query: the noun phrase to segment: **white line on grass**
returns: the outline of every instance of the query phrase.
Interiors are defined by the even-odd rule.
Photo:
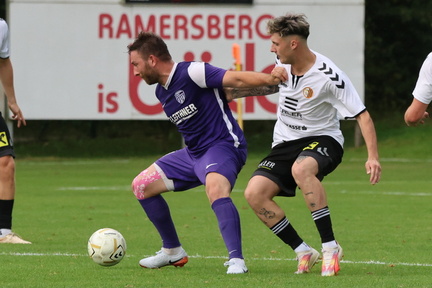
[[[432,159],[428,158],[424,159],[418,158],[420,159],[416,159],[412,158],[413,159],[407,158],[380,158],[380,162],[389,162],[408,163],[428,163],[432,162]],[[343,161],[356,162],[364,162],[366,158],[350,158]]]
[[[432,196],[432,193],[425,192],[421,192],[411,193],[395,191],[389,192],[365,191],[360,191],[350,192],[346,190],[342,190],[338,193],[345,194],[372,194],[376,195],[407,196]],[[89,191],[106,190],[110,190],[127,191],[131,188],[127,186],[86,186],[88,187],[82,186],[75,187],[60,187],[56,190],[63,191]],[[240,189],[233,189],[232,192],[244,192],[244,190]],[[194,192],[203,192],[204,190],[199,189],[195,188]],[[346,183],[335,182],[331,182],[331,184],[344,184]]]
[[[428,263],[408,263],[404,262],[396,263],[398,262],[392,263],[372,260],[368,261],[354,261],[342,260],[341,263],[354,264],[378,265],[411,266],[415,266],[432,267],[432,264]],[[89,256],[84,254],[62,253],[41,253],[19,252],[0,252],[0,255],[19,256],[48,256],[48,257],[52,256],[75,257],[87,257]],[[297,261],[296,259],[280,258],[270,258],[266,257],[262,258],[251,257],[246,260],[257,261]],[[228,257],[220,256],[206,256],[195,254],[197,255],[189,255],[190,258],[205,259],[225,259]],[[133,255],[128,255],[125,257],[136,257]]]
[[[362,181],[353,181],[349,180],[345,181],[332,181],[324,180],[323,183],[325,185],[371,185],[366,179],[366,181],[360,180]],[[402,180],[400,181],[385,181],[385,185],[403,185],[411,182],[408,181],[410,180]],[[432,181],[428,179],[429,180],[417,180],[414,182],[424,184],[428,184],[432,183]]]
[[[400,196],[432,196],[432,193],[424,192],[411,193],[405,192],[394,191],[392,192],[387,192],[367,191],[355,191],[351,192],[346,190],[339,190],[341,191],[334,191],[343,194],[365,194],[384,195],[390,195],[395,196],[393,195]],[[238,189],[233,189],[233,192],[244,192],[244,190]]]
[[[111,186],[107,187],[99,186],[90,186],[84,187],[86,186],[78,187],[80,186],[76,187],[61,187],[57,188],[57,190],[64,191],[83,191],[106,190],[122,190],[120,191],[126,190],[130,190],[130,186]]]
[[[130,162],[130,160],[126,159],[107,159],[105,160],[69,160],[71,161],[65,160],[58,160],[52,161],[48,160],[44,161],[25,161],[27,160],[20,161],[21,164],[28,165],[46,166],[59,165],[68,166],[89,165],[99,165],[102,163],[107,163],[111,164],[116,163],[121,163],[121,164]]]
[[[340,193],[343,194],[370,194],[379,195],[404,196],[432,196],[432,193],[423,192],[411,193],[394,191],[392,192],[385,192],[365,191],[356,191],[351,193],[346,190],[341,190]]]

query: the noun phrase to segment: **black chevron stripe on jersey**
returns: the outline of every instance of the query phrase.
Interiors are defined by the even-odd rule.
[[[342,89],[344,89],[345,85],[345,82],[342,80],[343,81],[339,82],[339,76],[337,73],[333,73],[333,69],[331,67],[327,67],[327,64],[323,62],[323,66],[320,68],[317,69],[321,71],[325,74],[330,76],[332,76],[328,78],[334,82],[336,82],[336,87]]]

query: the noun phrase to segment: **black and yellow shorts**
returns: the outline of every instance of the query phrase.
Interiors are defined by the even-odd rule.
[[[343,155],[343,149],[339,143],[333,138],[329,136],[318,136],[316,137],[308,137],[286,142],[279,144],[272,148],[270,154],[261,161],[252,176],[259,175],[267,177],[278,185],[281,191],[277,196],[283,196],[290,197],[295,196],[297,185],[292,175],[291,169],[296,159],[300,156],[310,156],[317,160],[319,167],[317,177],[320,181],[337,167],[341,163]]]
[[[13,142],[8,128],[6,122],[1,113],[0,114],[0,157],[6,156],[9,155],[15,158],[15,155],[13,147]]]

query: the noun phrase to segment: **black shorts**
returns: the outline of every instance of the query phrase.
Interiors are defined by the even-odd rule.
[[[260,162],[257,169],[252,176],[258,175],[265,176],[277,184],[280,188],[279,196],[283,196],[290,197],[295,196],[297,185],[292,175],[291,168],[298,156],[308,156],[313,157],[318,163],[319,169],[317,177],[321,182],[324,177],[330,173],[341,163],[343,155],[343,149],[339,143],[333,138],[329,136],[318,136],[316,137],[308,137],[292,141],[284,142],[273,147],[269,155]]]
[[[0,114],[0,157],[7,156],[11,156],[15,158],[15,155],[13,147],[13,142],[11,138],[10,133],[5,120],[2,116],[1,111]]]

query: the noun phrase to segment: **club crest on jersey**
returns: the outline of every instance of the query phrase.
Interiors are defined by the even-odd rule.
[[[303,96],[308,99],[312,98],[313,96],[313,89],[309,87],[305,87],[307,88],[304,88],[302,92],[303,92]]]
[[[183,104],[185,100],[185,92],[182,90],[180,90],[176,92],[174,96],[175,96],[176,100],[181,104]]]

